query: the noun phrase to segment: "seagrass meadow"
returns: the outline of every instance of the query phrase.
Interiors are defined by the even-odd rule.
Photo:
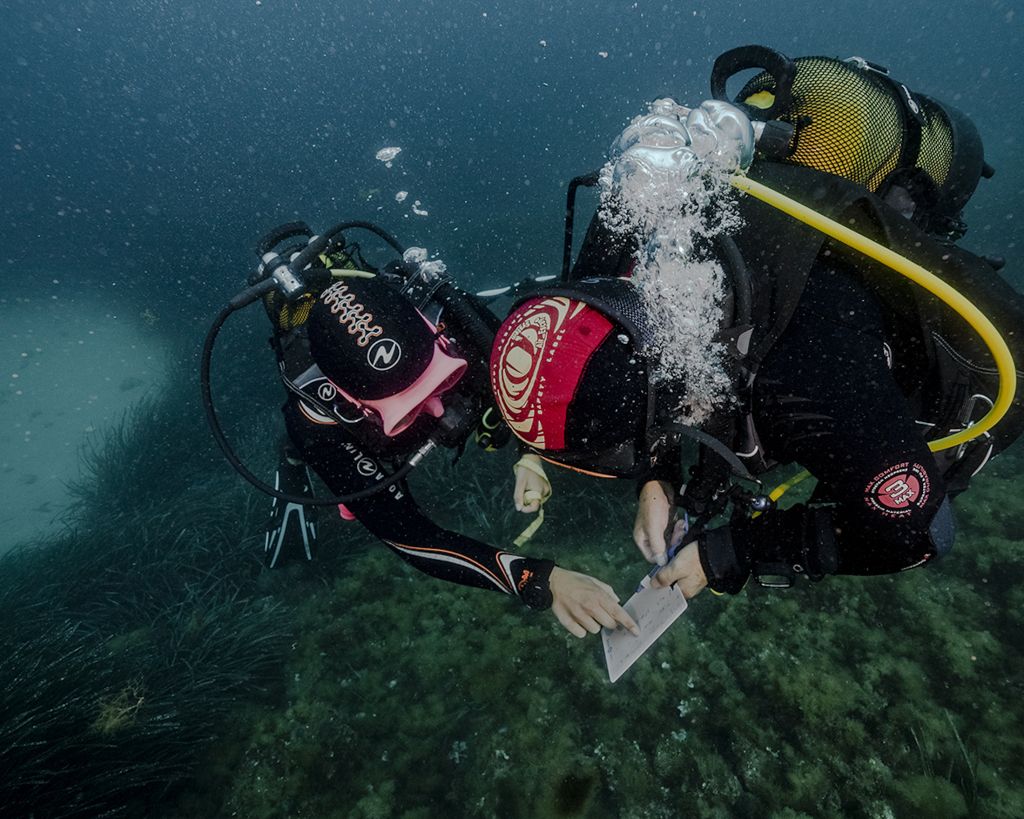
[[[204,783],[207,799],[216,794],[224,815],[593,817],[710,816],[1020,816],[1024,791],[1021,766],[1021,570],[1008,500],[1013,496],[1013,462],[1008,458],[960,505],[964,532],[955,557],[939,568],[888,578],[832,580],[782,593],[751,589],[733,600],[699,596],[681,621],[615,686],[608,684],[596,640],[571,639],[546,615],[523,611],[501,596],[423,582],[372,545],[352,559],[339,539],[334,576],[298,605],[299,636],[290,655],[283,707],[268,709],[224,742],[238,763]],[[640,570],[628,541],[632,492],[561,477],[535,550],[629,588]],[[481,457],[443,478],[452,524],[497,538],[512,534],[499,470],[487,484],[496,488],[458,500],[459,473],[493,474]],[[495,508],[503,527],[488,527],[480,509]]]
[[[1017,531],[1019,454],[1007,453],[958,502],[961,537],[953,556],[930,568],[881,578],[834,578],[782,592],[750,588],[733,599],[701,594],[671,630],[615,685],[608,684],[597,638],[572,639],[548,613],[531,612],[502,595],[444,584],[419,575],[350,523],[322,517],[319,560],[270,572],[259,565],[265,503],[242,487],[211,450],[183,369],[164,396],[141,405],[93,449],[72,524],[64,534],[4,557],[0,610],[7,624],[0,670],[0,799],[8,816],[384,817],[923,816],[1017,817],[1024,812],[1021,721],[1024,579]],[[528,549],[628,589],[643,570],[628,539],[634,491],[628,485],[559,473],[545,523]],[[456,466],[434,458],[415,477],[412,488],[442,524],[505,543],[524,523],[511,510],[509,457],[468,452]],[[259,439],[273,432],[256,424],[241,444],[259,461]],[[188,459],[159,454],[170,439]]]

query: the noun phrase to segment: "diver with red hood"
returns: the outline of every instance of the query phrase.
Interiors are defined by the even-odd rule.
[[[950,499],[1024,428],[1024,410],[1015,391],[1024,352],[1024,298],[996,274],[1002,261],[968,252],[954,243],[966,231],[961,212],[981,177],[991,176],[976,129],[963,113],[908,88],[865,59],[789,58],[755,45],[733,50],[715,61],[713,99],[692,110],[660,99],[619,136],[605,170],[575,183],[601,182],[606,194],[570,273],[572,186],[563,283],[520,300],[500,327],[492,353],[491,377],[498,408],[518,439],[546,461],[599,476],[634,478],[640,485],[634,540],[648,562],[662,566],[652,585],[678,584],[688,598],[704,589],[737,594],[751,578],[767,587],[788,587],[800,578],[897,572],[929,563],[952,549],[955,527]],[[782,491],[761,491],[760,477],[776,464],[799,464],[818,482],[809,500],[785,509],[775,504]],[[762,68],[729,104],[724,84],[734,73]],[[918,269],[939,278],[931,293],[907,279]],[[656,191],[675,195],[661,213],[649,206]],[[683,232],[686,225],[714,226],[696,240]],[[671,291],[663,274],[674,264],[682,275]],[[971,301],[937,298],[943,285]],[[697,201],[724,177],[714,200]],[[766,194],[736,196],[730,185]],[[676,336],[690,344],[681,356]]]

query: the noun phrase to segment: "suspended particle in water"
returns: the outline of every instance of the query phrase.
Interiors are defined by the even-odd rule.
[[[402,150],[402,147],[392,146],[391,146],[380,149],[375,155],[376,159],[384,163],[387,168],[392,167],[392,162]]]

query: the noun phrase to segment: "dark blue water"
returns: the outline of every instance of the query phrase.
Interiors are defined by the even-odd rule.
[[[18,576],[3,602],[16,614],[39,576],[75,572],[54,607],[94,655],[47,647],[52,664],[36,666],[29,640],[10,648],[0,675],[37,689],[83,709],[78,723],[47,722],[47,743],[75,751],[63,812],[92,815],[75,797],[75,764],[109,779],[126,758],[167,747],[176,761],[152,779],[187,784],[167,797],[173,815],[434,816],[1021,815],[1020,720],[1019,462],[1008,459],[965,500],[962,561],[948,574],[826,583],[801,597],[754,593],[718,610],[705,594],[663,652],[613,689],[606,684],[598,655],[494,595],[469,592],[396,570],[394,557],[349,530],[328,532],[328,542],[353,554],[314,577],[259,579],[257,552],[265,505],[244,491],[211,452],[197,415],[176,424],[156,380],[139,424],[111,445],[67,541],[50,543],[76,556]],[[57,388],[26,411],[19,402],[33,356],[68,325],[68,314],[47,303],[103,305],[65,344],[124,321],[132,332],[74,358],[65,348],[44,366],[75,374],[105,407],[104,430],[134,401],[138,369],[111,356],[118,345],[146,342],[171,353],[167,384],[191,395],[196,349],[213,311],[248,277],[257,236],[282,220],[304,219],[318,229],[346,219],[369,219],[444,259],[459,282],[484,289],[559,269],[566,182],[603,164],[609,143],[648,100],[668,95],[690,106],[706,97],[712,60],[728,47],[759,42],[791,55],[859,56],[887,65],[909,87],[951,103],[973,117],[997,175],[981,184],[967,211],[967,248],[1007,258],[1006,278],[1024,285],[1024,175],[1021,102],[1024,6],[1014,0],[810,2],[359,0],[149,2],[0,0],[0,329],[4,418],[74,452],[88,436]],[[636,572],[629,553],[630,492],[594,491],[571,482],[554,506],[546,548],[624,587]],[[491,538],[509,537],[518,522],[481,515],[463,497],[497,498],[506,472],[470,459],[470,468],[430,480],[423,490],[448,525]],[[247,423],[279,402],[262,333],[242,326],[227,342]],[[265,678],[249,679],[244,650],[267,600],[283,601],[274,640],[291,635]],[[11,487],[28,480],[19,458],[47,459],[19,426],[0,453]],[[139,587],[129,619],[88,619]],[[160,562],[184,541],[197,551],[194,571]],[[235,588],[266,596],[259,608],[231,608]],[[70,694],[57,683],[66,667],[86,681]],[[195,590],[226,576],[215,605]],[[30,707],[10,699],[0,703],[4,723]],[[19,526],[47,516],[18,501]],[[403,149],[388,169],[374,155],[388,145]],[[195,784],[195,759],[179,752],[193,742],[206,775]],[[219,647],[216,623],[229,623],[236,642]],[[448,481],[473,483],[456,497],[436,488]],[[218,650],[233,663],[201,675]],[[210,722],[189,721],[209,697]],[[158,593],[172,594],[165,608],[145,608]],[[12,322],[25,316],[31,298],[32,332]],[[128,671],[114,670],[103,651],[125,660]],[[228,541],[241,545],[238,554],[214,554]],[[145,561],[170,578],[158,586]],[[246,452],[260,458],[257,428]],[[120,385],[109,398],[91,383]],[[116,545],[116,558],[86,558]],[[124,520],[104,514],[113,499]]]
[[[81,267],[187,299],[203,298],[185,283],[196,270],[214,291],[228,284],[209,275],[246,265],[253,235],[292,215],[321,225],[341,217],[374,217],[444,255],[466,278],[487,283],[556,264],[564,185],[572,176],[600,165],[610,140],[646,101],[663,94],[691,103],[707,96],[710,65],[717,53],[739,44],[765,43],[791,54],[861,55],[889,66],[908,86],[954,103],[976,119],[999,177],[977,196],[972,240],[1014,250],[1019,223],[1010,213],[1021,188],[1019,91],[1020,15],[1015,3],[978,0],[946,7],[919,0],[895,5],[873,0],[853,4],[584,2],[438,2],[40,3],[6,0],[0,42],[0,154],[4,194],[0,219],[6,269],[73,256]],[[422,220],[392,201],[397,189],[407,189],[431,214]],[[395,144],[405,152],[390,172],[373,158],[379,147]]]

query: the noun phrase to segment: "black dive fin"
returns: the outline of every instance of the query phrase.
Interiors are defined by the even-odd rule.
[[[313,560],[316,538],[315,507],[286,502],[274,497],[272,510],[265,537],[265,563],[270,569],[292,560]],[[312,484],[307,466],[302,461],[295,461],[282,453],[274,481],[275,488],[285,493],[312,497]]]

